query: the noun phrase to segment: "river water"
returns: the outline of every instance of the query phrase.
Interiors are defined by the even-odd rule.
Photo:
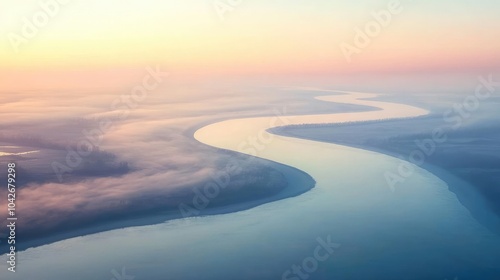
[[[372,106],[380,109],[369,112],[298,116],[290,117],[277,115],[268,117],[229,120],[206,126],[195,133],[194,138],[207,145],[250,154],[295,167],[306,172],[316,180],[316,187],[305,194],[265,204],[248,210],[220,215],[175,220],[156,225],[120,229],[66,240],[20,252],[18,273],[7,275],[6,270],[0,272],[1,279],[117,279],[199,279],[455,279],[495,279],[500,273],[500,238],[488,231],[474,219],[442,180],[418,167],[402,186],[392,191],[383,176],[387,170],[397,170],[400,160],[378,153],[336,145],[273,135],[266,132],[269,128],[285,124],[328,123],[410,117],[425,115],[428,111],[410,106],[363,99],[374,95],[359,93],[351,93],[346,95],[318,97],[321,100]],[[324,247],[325,242],[335,243],[335,247]],[[317,248],[321,249],[320,260]]]

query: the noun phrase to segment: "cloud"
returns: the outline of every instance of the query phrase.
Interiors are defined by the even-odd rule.
[[[137,106],[130,109],[126,117],[120,112],[111,108],[110,103],[122,94],[83,91],[65,92],[22,92],[14,97],[0,96],[9,106],[3,106],[0,117],[9,121],[1,123],[0,147],[15,145],[17,152],[38,150],[34,153],[0,158],[1,162],[13,160],[17,163],[19,208],[20,235],[41,234],[84,226],[113,217],[131,215],[157,209],[176,209],[180,202],[189,202],[193,197],[192,188],[211,181],[211,174],[222,169],[235,156],[204,145],[194,140],[191,134],[194,129],[204,123],[219,119],[250,116],[261,114],[272,114],[273,108],[281,108],[282,97],[273,99],[265,95],[249,95],[249,92],[235,89],[214,91],[202,89],[196,90],[185,87],[158,90]],[[99,129],[101,120],[111,121],[112,128],[102,133],[101,139],[89,155],[83,156],[81,162],[62,175],[63,181],[59,181],[51,164],[55,162],[68,167],[68,154],[77,150],[81,141],[87,139],[87,132]],[[253,177],[264,174],[259,180],[265,180],[264,170],[249,166],[246,171],[253,176],[251,182],[260,182]],[[245,185],[245,177],[234,177],[234,189],[240,191]],[[0,213],[0,219],[6,218],[5,213]],[[0,207],[5,207],[5,201],[0,201]],[[4,196],[6,190],[0,190],[0,195]],[[260,191],[256,189],[256,194],[261,195]]]

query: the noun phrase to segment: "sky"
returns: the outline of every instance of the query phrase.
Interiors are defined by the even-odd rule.
[[[240,0],[106,0],[68,0],[14,1],[0,0],[0,33],[4,39],[0,41],[0,82],[3,89],[12,89],[29,84],[33,87],[57,87],[86,85],[91,78],[96,86],[119,82],[120,77],[126,77],[149,65],[162,65],[178,75],[187,77],[212,76],[293,75],[297,76],[373,74],[466,73],[492,72],[500,69],[500,37],[496,36],[500,26],[500,2],[493,0],[426,1],[358,0],[354,1],[324,0]],[[356,44],[357,29],[364,30],[374,28],[366,43]],[[375,14],[386,20],[373,26]],[[394,13],[389,9],[390,5],[398,7]],[[390,11],[390,19],[384,16]]]

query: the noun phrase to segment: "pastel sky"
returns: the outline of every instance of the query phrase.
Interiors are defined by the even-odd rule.
[[[40,3],[59,3],[54,0],[27,0],[21,1],[1,0],[0,32],[4,38],[0,42],[0,81],[5,88],[30,77],[53,82],[48,76],[60,78],[72,71],[79,73],[98,73],[138,68],[148,65],[164,65],[174,72],[189,75],[249,75],[292,74],[315,75],[319,74],[472,72],[498,70],[500,65],[500,17],[500,0],[443,0],[399,1],[402,11],[392,17],[391,21],[374,36],[366,47],[358,48],[359,52],[353,55],[349,64],[340,47],[343,42],[355,46],[356,28],[364,28],[373,18],[372,13],[386,9],[392,0],[353,0],[349,1],[331,0],[247,0],[238,1],[220,0],[65,0],[66,4],[58,4],[45,26],[40,26],[31,39],[23,35],[24,19],[33,22],[43,8]],[[223,14],[218,9],[228,8]],[[18,35],[27,40],[20,42]],[[229,8],[231,2],[236,4]]]

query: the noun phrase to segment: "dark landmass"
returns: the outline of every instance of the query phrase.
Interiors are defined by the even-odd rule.
[[[54,226],[44,228],[36,225],[25,225],[17,230],[17,250],[21,251],[29,248],[51,243],[66,239],[125,227],[151,225],[174,219],[228,213],[245,210],[273,201],[299,195],[314,187],[315,181],[307,174],[292,167],[223,150],[218,150],[222,158],[230,157],[232,165],[239,166],[238,170],[226,172],[222,166],[220,176],[209,181],[190,186],[162,195],[151,193],[137,198],[119,202],[115,205],[110,205],[110,210],[100,214],[88,213],[72,214],[68,219],[62,220]],[[207,196],[213,188],[207,191],[206,186],[211,183],[224,184],[223,188],[219,187],[217,194],[212,198]],[[8,253],[5,236],[0,236],[0,254]],[[184,205],[187,210],[183,212],[179,205]]]

